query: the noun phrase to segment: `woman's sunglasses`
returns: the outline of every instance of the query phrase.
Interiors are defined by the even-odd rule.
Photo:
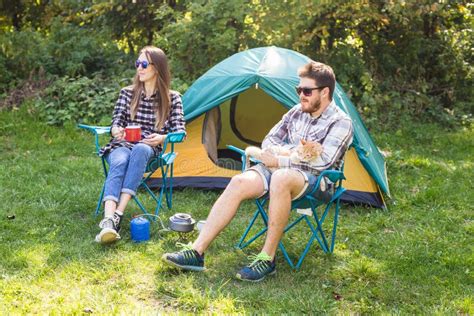
[[[302,91],[304,96],[308,97],[312,95],[312,91],[315,90],[320,90],[325,88],[328,86],[323,86],[319,87],[310,88],[304,87],[295,87],[297,95],[299,96],[301,93]]]
[[[151,63],[145,60],[141,61],[140,60],[136,60],[135,65],[136,68],[138,69],[140,65],[141,65],[143,69],[145,69],[149,66],[148,65],[154,64],[152,63]]]

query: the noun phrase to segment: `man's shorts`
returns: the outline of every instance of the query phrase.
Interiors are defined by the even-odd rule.
[[[322,201],[326,203],[329,202],[334,192],[334,186],[332,182],[325,178],[323,178],[320,183],[320,187],[316,190],[313,195],[317,200]],[[261,177],[264,185],[264,193],[259,197],[262,197],[268,194],[270,186],[272,174],[273,172],[262,164],[257,164],[246,170],[248,170],[257,172]],[[302,189],[292,200],[296,200],[311,192],[317,181],[318,177],[310,173],[297,169],[291,169],[299,172],[304,176],[305,183]]]

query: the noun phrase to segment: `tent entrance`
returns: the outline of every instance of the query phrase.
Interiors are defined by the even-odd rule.
[[[243,149],[249,146],[256,146],[260,147],[263,140],[266,135],[288,110],[282,105],[260,89],[250,88],[242,93],[226,101],[219,106],[207,112],[204,119],[202,135],[202,142],[207,152],[210,159],[217,165],[224,168],[234,170],[240,170],[241,166],[240,155],[232,151],[227,149],[226,145],[233,145]]]

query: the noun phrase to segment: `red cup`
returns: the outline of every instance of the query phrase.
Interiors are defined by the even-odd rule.
[[[140,125],[128,125],[125,129],[125,139],[129,142],[137,142],[141,140],[141,129]]]

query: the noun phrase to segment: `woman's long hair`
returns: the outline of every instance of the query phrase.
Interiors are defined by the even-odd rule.
[[[159,131],[163,126],[170,112],[171,104],[170,96],[169,94],[171,82],[171,76],[166,55],[161,49],[153,46],[146,46],[140,51],[140,55],[144,52],[149,62],[153,64],[148,66],[153,68],[157,73],[155,85],[155,90],[153,93],[157,92],[157,97],[153,100],[156,119],[155,126],[156,131]],[[133,120],[138,110],[138,105],[143,91],[144,93],[144,83],[139,80],[139,76],[137,71],[133,81],[133,91],[131,105],[131,119]]]

